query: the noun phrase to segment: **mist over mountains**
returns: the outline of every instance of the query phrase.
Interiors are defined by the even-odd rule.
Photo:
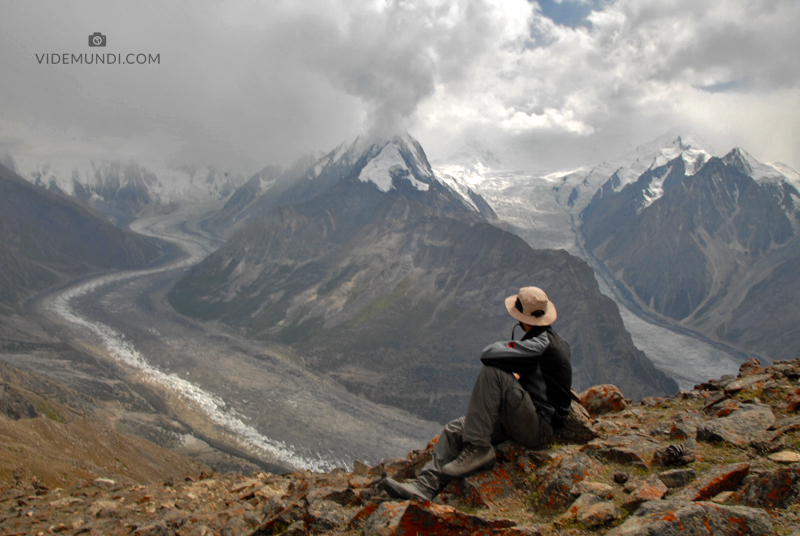
[[[245,182],[245,177],[239,172],[198,165],[177,165],[166,162],[154,162],[145,164],[135,161],[112,161],[85,159],[51,160],[45,157],[34,158],[5,152],[0,157],[0,162],[25,179],[50,191],[61,193],[77,199],[86,205],[124,224],[134,218],[173,211],[179,203],[199,203],[224,200]]]
[[[169,294],[172,305],[184,314],[208,320],[219,320],[252,336],[291,344],[311,367],[328,373],[345,386],[374,400],[402,407],[422,416],[443,421],[461,413],[480,364],[477,355],[488,342],[509,336],[512,324],[501,301],[522,286],[537,284],[546,290],[561,314],[555,328],[572,343],[576,389],[598,382],[623,384],[630,397],[676,391],[676,384],[657,369],[632,344],[613,302],[600,293],[588,264],[563,251],[533,250],[522,239],[487,222],[488,203],[475,192],[454,190],[436,178],[420,145],[408,136],[384,140],[361,140],[343,145],[321,159],[303,178],[276,192],[267,191],[250,204],[262,208],[218,250],[188,272]]]
[[[29,183],[5,166],[0,164],[0,284],[0,310],[10,312],[26,298],[55,284],[100,270],[117,270],[142,268],[161,256],[162,252],[158,244],[150,240],[118,228],[101,217],[72,200]]]

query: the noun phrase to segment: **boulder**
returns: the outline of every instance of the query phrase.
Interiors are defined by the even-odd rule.
[[[593,422],[587,410],[582,406],[573,400],[571,406],[571,410],[564,428],[555,431],[554,442],[559,443],[569,443],[584,444],[598,437],[599,433],[593,428]]]
[[[767,430],[756,434],[750,439],[749,444],[751,447],[760,452],[776,452],[784,448],[786,443],[786,439],[780,432],[773,430]]]
[[[629,511],[635,511],[641,504],[649,501],[660,500],[667,492],[669,488],[656,476],[651,476],[632,492],[627,500],[623,504],[623,508]]]
[[[562,525],[567,523],[576,519],[579,511],[592,505],[603,502],[603,499],[597,495],[588,492],[580,495],[560,517],[554,522],[558,525]]]
[[[411,502],[404,501],[402,502],[385,502],[379,505],[370,517],[365,521],[363,529],[363,536],[393,536],[396,532],[400,520]]]
[[[484,471],[461,479],[457,479],[448,484],[442,492],[445,495],[452,495],[458,497],[461,504],[477,508],[489,508],[498,500],[511,495],[515,489],[514,483],[504,464],[496,464],[491,471]]]
[[[728,399],[714,406],[712,411],[715,412],[717,418],[725,417],[740,409],[744,407],[741,403],[735,400]]]
[[[696,481],[674,497],[676,499],[692,501],[707,500],[722,492],[735,489],[740,483],[749,473],[750,467],[750,463],[735,463],[711,469],[702,474]]]
[[[375,513],[382,503],[382,502],[376,500],[370,502],[362,508],[353,516],[348,524],[348,528],[353,529],[361,529],[369,518]]]
[[[755,374],[740,378],[726,385],[723,391],[729,396],[743,390],[753,389],[757,389],[763,386],[764,384],[772,379],[772,374]]]
[[[536,506],[545,510],[552,511],[564,510],[572,502],[570,491],[576,483],[597,476],[602,468],[600,464],[587,455],[580,453],[575,453],[566,455],[540,471],[539,478],[535,491],[537,496]]]
[[[629,434],[608,437],[592,441],[580,449],[583,452],[607,461],[646,468],[650,465],[649,461],[659,446],[659,443],[647,437],[640,435]]]
[[[576,517],[577,522],[581,525],[590,529],[611,523],[623,516],[623,512],[611,501],[602,501],[579,511]]]
[[[613,494],[613,487],[608,484],[600,482],[588,481],[584,480],[576,483],[570,490],[570,494],[577,497],[588,493],[593,494],[604,499],[611,499]]]
[[[682,411],[673,416],[673,423],[669,434],[672,439],[686,439],[693,438],[696,436],[697,428],[697,424],[701,421],[701,416],[696,412]]]
[[[782,435],[792,432],[800,430],[800,417],[790,417],[788,418],[784,418],[777,421],[770,427],[770,430],[774,430],[778,432]]]
[[[265,536],[280,533],[298,521],[302,521],[306,514],[306,508],[299,502],[282,501],[276,501],[273,505],[265,506],[266,518],[257,529],[253,532],[252,536]]]
[[[407,507],[399,520],[394,536],[415,536],[422,534],[433,536],[446,536],[503,535],[506,529],[515,525],[514,521],[503,519],[489,519],[479,516],[462,513],[451,507],[428,503],[411,502]]]
[[[786,407],[788,412],[794,412],[800,410],[800,394],[796,393],[793,393],[787,396],[786,403]]]
[[[757,506],[772,510],[778,508],[785,508],[790,505],[800,504],[800,463],[787,467],[782,467],[774,471],[758,475],[749,482],[741,491],[734,495],[733,499],[734,503],[750,506]]]
[[[585,446],[582,451],[607,461],[619,463],[625,465],[631,465],[645,468],[649,467],[644,454],[641,450],[634,446],[620,446],[603,442],[597,441]]]
[[[752,358],[741,365],[739,369],[739,377],[748,376],[758,374],[762,374],[766,371],[761,365],[759,360],[756,358]]]
[[[775,536],[775,531],[765,510],[739,506],[723,506],[708,502],[652,501],[643,504],[635,514],[627,519],[625,523],[609,531],[606,536],[753,536]]]
[[[791,464],[800,463],[800,454],[796,452],[787,450],[775,453],[768,456],[769,459],[773,461],[778,463]]]
[[[619,509],[612,501],[603,499],[592,493],[584,493],[577,499],[563,515],[558,518],[555,524],[564,524],[574,520],[586,528],[592,528],[604,525],[620,518],[623,514]]]
[[[497,461],[505,465],[510,469],[516,471],[529,473],[535,469],[542,455],[548,453],[548,451],[532,451],[527,449],[512,441],[507,441],[495,446]]]
[[[359,477],[372,477],[372,468],[368,465],[358,460],[355,460],[354,463],[353,475]]]
[[[668,488],[679,488],[687,485],[697,477],[696,471],[693,469],[676,469],[674,470],[666,471],[659,474],[658,477]]]
[[[579,395],[580,401],[582,406],[587,409],[591,416],[595,416],[611,412],[620,412],[628,407],[626,400],[620,391],[616,386],[609,384],[591,386]]]
[[[762,404],[748,404],[726,417],[714,419],[700,424],[697,429],[697,440],[708,442],[724,442],[739,446],[747,446],[752,441],[758,438],[760,434],[774,424],[775,417],[770,407]]]
[[[330,500],[326,500],[322,499],[311,502],[307,509],[305,519],[307,525],[312,532],[322,532],[331,531],[338,528],[344,528],[352,518],[355,512],[354,510],[348,511],[341,505]]]

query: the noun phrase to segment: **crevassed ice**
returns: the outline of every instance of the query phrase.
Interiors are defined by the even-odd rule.
[[[477,206],[469,196],[469,184],[480,183],[480,177],[476,179],[470,176],[469,172],[460,166],[449,166],[442,169],[438,169],[434,171],[436,179],[449,187],[461,197],[463,201],[475,210],[479,211]]]

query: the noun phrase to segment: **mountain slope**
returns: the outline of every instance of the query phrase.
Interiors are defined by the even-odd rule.
[[[118,229],[89,210],[64,196],[46,191],[29,183],[0,164],[0,283],[0,306],[6,310],[34,292],[39,291],[67,278],[72,278],[99,269],[127,269],[144,267],[162,254],[159,247],[153,242]]]
[[[320,157],[314,153],[300,158],[287,168],[283,168],[279,166],[267,166],[253,176],[230,195],[223,207],[207,224],[219,234],[228,236],[234,231],[242,227],[250,218],[263,212],[268,201],[275,199],[307,174]]]
[[[0,520],[6,533],[29,534],[64,532],[127,536],[134,534],[320,534],[340,536],[359,534],[490,534],[504,536],[539,534],[544,536],[657,534],[708,535],[793,535],[800,524],[798,486],[800,467],[796,462],[800,438],[795,411],[800,399],[793,391],[800,376],[800,364],[797,360],[763,368],[754,362],[746,363],[736,379],[708,380],[682,396],[644,400],[638,405],[621,404],[616,389],[598,388],[579,395],[586,408],[575,402],[571,426],[559,432],[551,446],[533,452],[508,441],[496,446],[497,462],[469,476],[449,483],[432,502],[399,500],[390,494],[383,476],[403,481],[417,477],[431,457],[435,442],[398,458],[384,460],[371,468],[363,464],[326,472],[299,471],[284,474],[227,472],[211,474],[173,463],[150,481],[146,475],[112,474],[118,483],[103,480],[81,481],[66,489],[63,481],[48,479],[39,452],[54,452],[60,461],[75,451],[51,435],[39,434],[30,444],[3,443],[4,455],[17,464],[15,478],[0,471],[0,502],[8,505]],[[118,460],[109,460],[102,474],[132,460],[124,451]],[[148,452],[140,452],[136,470]],[[74,438],[89,443],[93,436]]]
[[[0,462],[0,480],[6,487],[16,480],[26,482],[33,477],[43,485],[55,488],[75,484],[83,479],[111,478],[130,483],[149,483],[160,484],[169,478],[182,479],[189,474],[209,468],[175,452],[171,452],[146,440],[116,431],[96,417],[98,401],[39,375],[25,372],[0,360],[0,439],[4,452]]]
[[[630,396],[671,392],[677,387],[634,348],[612,301],[600,294],[589,266],[563,251],[535,251],[517,237],[489,224],[473,207],[433,176],[421,147],[411,139],[397,139],[341,148],[326,157],[311,175],[286,191],[267,213],[251,221],[216,252],[187,273],[170,294],[171,303],[183,313],[202,318],[221,320],[254,336],[291,343],[314,366],[327,372],[351,389],[378,401],[400,406],[424,417],[445,420],[462,413],[479,366],[478,355],[485,344],[508,336],[512,323],[501,301],[522,286],[536,284],[546,289],[561,313],[556,328],[572,343],[576,386],[611,382],[624,383]]]
[[[799,297],[789,275],[800,257],[797,210],[800,194],[791,171],[761,164],[742,150],[735,149],[723,158],[712,158],[695,173],[686,170],[684,159],[677,158],[645,173],[617,192],[605,185],[581,214],[586,245],[635,296],[643,306],[668,318],[720,340],[734,342],[742,348],[775,359],[791,356],[786,343],[796,338],[797,314],[781,315],[761,297],[767,295],[790,302]],[[782,333],[780,338],[762,336],[773,331]],[[761,315],[750,314],[757,306],[763,309]]]

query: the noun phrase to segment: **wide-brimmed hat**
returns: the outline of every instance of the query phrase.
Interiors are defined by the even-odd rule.
[[[520,289],[517,294],[506,298],[505,303],[507,310],[512,317],[526,324],[534,326],[546,326],[551,324],[557,319],[557,314],[555,306],[548,298],[544,291],[537,287],[525,287]]]

